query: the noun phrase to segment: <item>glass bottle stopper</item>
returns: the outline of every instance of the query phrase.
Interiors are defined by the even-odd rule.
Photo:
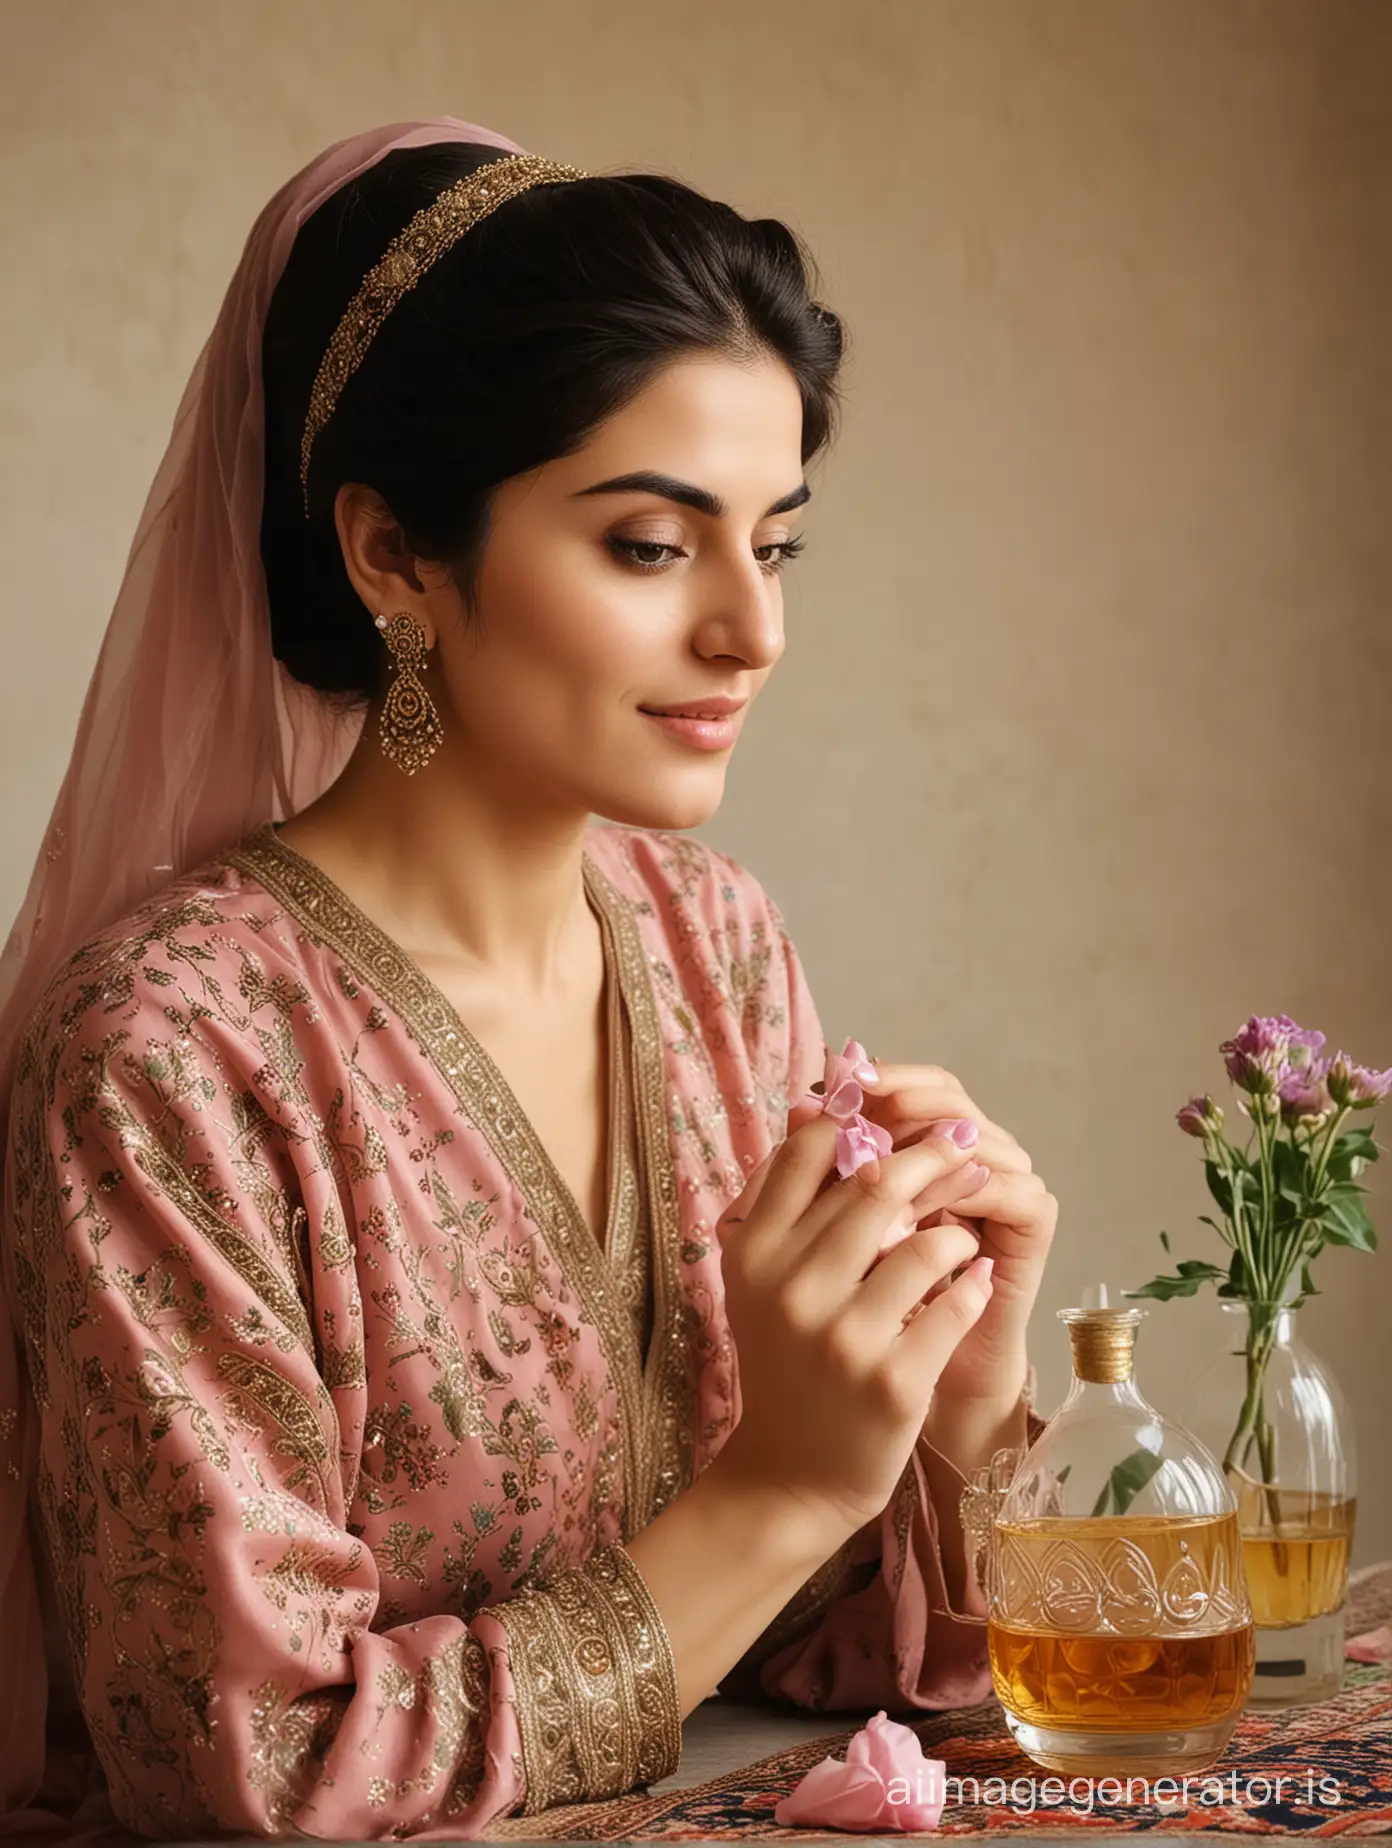
[[[1058,1311],[1058,1319],[1067,1326],[1072,1348],[1073,1370],[1076,1377],[1086,1383],[1117,1384],[1132,1377],[1136,1332],[1145,1312],[1136,1308],[1076,1307]]]

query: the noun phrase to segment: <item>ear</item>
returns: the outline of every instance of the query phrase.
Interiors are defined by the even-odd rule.
[[[375,619],[379,613],[389,617],[404,610],[418,622],[424,634],[427,648],[434,646],[437,635],[427,590],[421,578],[419,561],[406,545],[403,530],[380,493],[362,483],[343,483],[336,494],[334,507],[335,523],[346,571],[358,595]]]

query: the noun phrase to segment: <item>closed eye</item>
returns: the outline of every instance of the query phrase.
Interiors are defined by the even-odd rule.
[[[675,554],[677,558],[689,556],[682,548],[660,542],[639,541],[612,537],[606,543],[629,567],[645,573],[659,572],[670,568],[674,559],[645,557],[640,554]],[[806,535],[798,534],[786,540],[755,549],[756,557],[761,553],[778,553],[776,559],[758,560],[767,575],[776,575],[789,561],[802,553],[806,544]]]

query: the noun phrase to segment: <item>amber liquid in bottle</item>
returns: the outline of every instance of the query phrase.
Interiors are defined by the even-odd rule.
[[[1002,1570],[1020,1569],[1056,1588],[1055,1604],[1070,1605],[1080,1628],[1024,1628],[991,1620],[988,1638],[994,1689],[1004,1705],[1026,1722],[1061,1732],[1104,1729],[1110,1734],[1196,1727],[1225,1719],[1241,1709],[1252,1681],[1255,1639],[1251,1622],[1216,1627],[1209,1593],[1222,1562],[1237,1557],[1237,1516],[1227,1515],[1147,1520],[1102,1518],[1004,1524],[998,1529]],[[1144,1633],[1144,1600],[1129,1601],[1118,1542],[1143,1549],[1167,1614],[1163,1634]],[[1205,1609],[1193,1633],[1181,1633],[1186,1608]],[[1129,1633],[1099,1632],[1098,1616],[1105,1609],[1109,1624]]]
[[[1133,1378],[1133,1348],[1142,1310],[1112,1308],[1104,1301],[1058,1312],[1069,1329],[1074,1377],[1067,1396],[993,1505],[987,1579],[988,1645],[994,1687],[1013,1739],[1030,1759],[1049,1770],[1096,1777],[1189,1775],[1217,1763],[1232,1736],[1252,1684],[1257,1643],[1247,1590],[1236,1507],[1218,1461],[1190,1432],[1162,1416],[1140,1393]],[[977,1505],[968,1501],[963,1518],[979,1527]]]
[[[1243,1528],[1243,1552],[1255,1623],[1270,1628],[1293,1627],[1338,1609],[1343,1600],[1356,1513],[1356,1499],[1338,1500],[1308,1492],[1269,1491],[1251,1482],[1240,1485],[1239,1508]],[[1275,1500],[1276,1524],[1271,1526],[1271,1503]]]

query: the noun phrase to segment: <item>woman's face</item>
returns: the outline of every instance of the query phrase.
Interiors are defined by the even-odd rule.
[[[447,744],[475,787],[482,776],[513,806],[597,814],[625,825],[685,829],[705,821],[720,805],[730,753],[759,691],[784,648],[781,575],[806,494],[801,461],[802,409],[796,382],[781,363],[768,357],[744,364],[705,356],[675,362],[577,452],[501,485],[478,582],[476,623],[442,615],[425,680],[438,702],[441,676],[448,692],[442,715]],[[710,701],[739,702],[739,710],[719,721],[662,722],[653,708],[707,709]],[[654,478],[650,485],[606,486],[639,473]]]

